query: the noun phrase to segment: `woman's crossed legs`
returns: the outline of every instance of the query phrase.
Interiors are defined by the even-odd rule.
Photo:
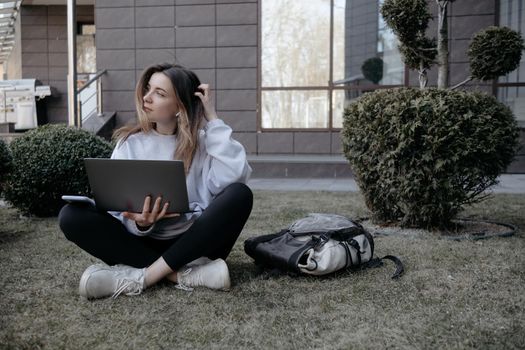
[[[184,278],[187,284],[211,282],[202,280],[202,274],[208,271],[208,275],[214,275],[218,272],[226,273],[229,287],[229,276],[225,263],[221,260],[205,266],[194,266],[192,274],[184,275],[180,268],[201,257],[207,257],[211,259],[226,259],[246,222],[251,212],[253,197],[251,190],[244,184],[236,183],[229,186],[215,198],[208,207],[187,231],[173,239],[163,240],[136,236],[128,232],[122,223],[109,214],[87,205],[69,204],[62,209],[59,216],[60,227],[68,239],[90,254],[100,259],[109,265],[121,264],[125,265],[106,272],[106,278],[112,280],[112,273],[124,275],[129,274],[139,276],[143,289],[152,285],[164,278],[181,283]],[[85,273],[93,273],[101,269],[90,267]],[[132,292],[128,293],[121,285],[125,294],[137,294]],[[109,291],[120,286],[109,286]],[[217,285],[216,281],[211,281],[213,286]],[[81,294],[82,284],[85,276],[81,280]],[[138,287],[133,290],[140,292]],[[104,272],[97,272],[100,276]]]

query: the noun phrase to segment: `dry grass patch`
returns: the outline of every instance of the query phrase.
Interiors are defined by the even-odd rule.
[[[322,278],[306,277],[295,278],[259,271],[244,252],[242,242],[248,237],[277,231],[309,212],[331,212],[354,217],[367,216],[361,195],[355,193],[299,192],[255,192],[254,212],[228,261],[234,286],[230,293],[199,290],[189,293],[176,289],[168,283],[161,284],[137,297],[123,297],[89,302],[80,299],[77,291],[80,275],[87,266],[97,261],[65,239],[58,228],[56,219],[23,219],[12,209],[0,208],[0,349],[158,349],[185,348],[332,348],[351,349],[404,348],[413,349],[436,348],[525,348],[525,342],[525,241],[523,232],[525,199],[524,195],[496,195],[493,199],[469,209],[463,216],[511,223],[521,228],[515,236],[478,241],[453,242],[432,234],[414,237],[384,236],[376,237],[377,255],[396,254],[405,261],[406,275],[395,281],[388,278],[395,267],[389,262],[383,267]]]

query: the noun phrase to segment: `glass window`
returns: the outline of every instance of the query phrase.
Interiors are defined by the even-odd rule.
[[[262,124],[268,128],[328,128],[328,114],[329,110],[328,101],[328,91],[324,90],[284,90],[280,91],[262,91],[262,118],[263,116]]]
[[[399,85],[404,83],[404,65],[397,47],[398,43],[394,34],[386,25],[379,12],[383,0],[378,2],[358,0],[335,0],[334,5],[334,85],[344,84],[349,86],[370,85]]]
[[[333,124],[335,128],[342,128],[343,116],[344,110],[353,100],[362,95],[363,91],[361,90],[354,89],[352,90],[334,90],[332,96],[333,120]]]
[[[86,73],[92,73],[96,72],[96,56],[95,33],[95,24],[78,23],[77,44],[77,71],[79,74]]]
[[[380,85],[402,85],[404,80],[404,66],[397,48],[398,43],[394,35],[386,26],[379,13],[379,7],[383,0],[261,0],[261,125],[262,129],[273,128],[308,128],[337,129],[342,127],[342,114],[345,106],[364,91],[372,91]]]
[[[500,0],[500,12],[499,25],[508,27],[519,32],[523,35],[525,27],[525,7],[522,0]],[[499,83],[507,83],[525,81],[525,55],[522,55],[520,66],[518,69],[499,79]]]
[[[330,25],[330,0],[291,1],[287,0],[263,0],[262,5],[262,63],[262,87],[323,86],[327,85],[329,79]]]
[[[498,79],[498,99],[508,105],[513,111],[517,119],[525,122],[525,51],[522,56],[519,68],[505,76]],[[523,35],[525,35],[525,5],[523,0],[500,0],[500,8],[499,25],[508,27],[520,32]]]
[[[498,99],[503,102],[510,107],[518,121],[523,121],[525,124],[525,84],[522,86],[498,86]]]

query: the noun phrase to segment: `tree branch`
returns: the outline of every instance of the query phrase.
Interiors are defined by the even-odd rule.
[[[449,0],[444,0],[446,1],[440,0],[436,0],[437,5],[441,8],[443,8],[447,6],[448,6]]]
[[[421,51],[433,51],[437,50],[437,47],[429,48],[418,47],[417,49]]]
[[[469,76],[468,78],[456,85],[450,88],[452,90],[454,90],[466,84],[474,79],[473,77]]]

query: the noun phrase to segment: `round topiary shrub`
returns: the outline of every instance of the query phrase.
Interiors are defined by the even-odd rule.
[[[401,42],[410,42],[416,40],[419,34],[424,33],[432,16],[429,12],[428,5],[426,0],[385,0],[381,6],[380,10],[381,14],[389,28],[391,28],[396,34]]]
[[[487,94],[431,88],[425,89],[400,88],[376,91],[364,95],[346,109],[343,122],[342,137],[344,152],[351,165],[374,220],[382,222],[398,222],[402,225],[429,228],[447,226],[464,205],[476,202],[486,197],[485,190],[496,183],[498,175],[510,164],[518,147],[518,127],[510,109]]]
[[[361,70],[364,77],[375,84],[379,83],[383,76],[383,68],[384,64],[382,59],[378,57],[373,57],[364,61],[361,67]]]
[[[508,73],[514,70],[519,66],[523,50],[525,47],[520,33],[509,28],[491,26],[477,33],[473,38],[469,46],[468,54],[470,63],[471,76],[475,78],[483,81],[495,79]]]
[[[59,125],[47,125],[28,132],[13,141],[10,146],[13,159],[12,168],[8,176],[4,191],[5,199],[25,214],[32,214],[38,216],[50,216],[57,215],[63,203],[61,199],[62,194],[90,195],[89,186],[82,159],[87,157],[100,158],[106,158],[111,155],[112,147],[108,142],[86,131]]]
[[[3,184],[10,169],[12,157],[8,146],[4,141],[0,139],[0,196],[2,193]]]

